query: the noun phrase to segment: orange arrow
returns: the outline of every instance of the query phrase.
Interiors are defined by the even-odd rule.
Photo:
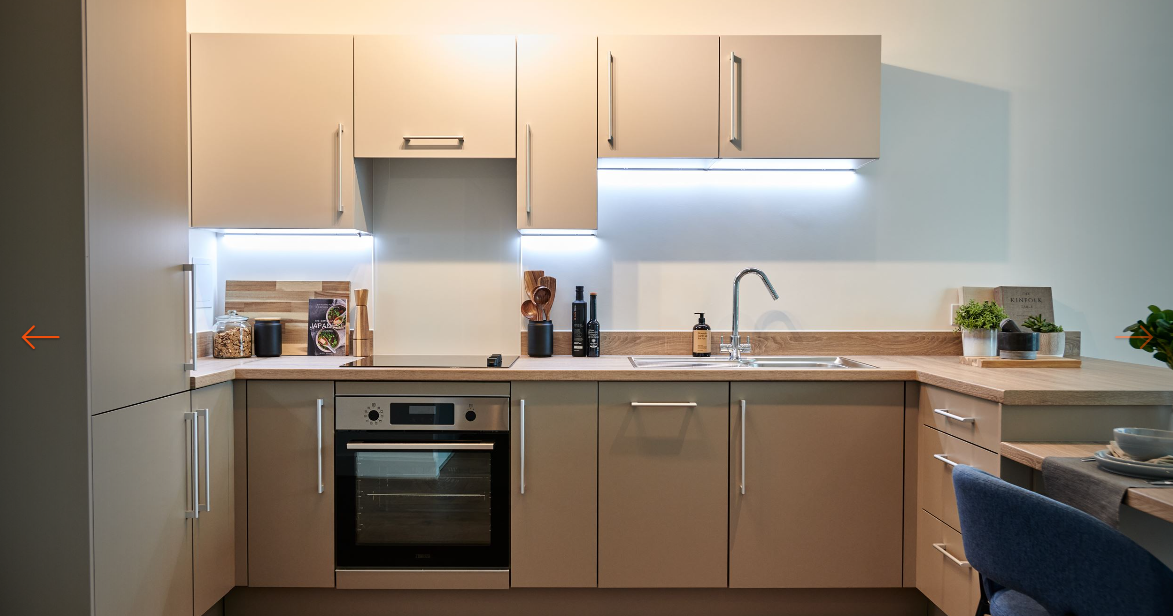
[[[21,338],[33,349],[37,348],[29,341],[30,338],[35,339],[58,339],[60,336],[30,336],[29,333],[32,332],[35,327],[34,324]]]
[[[1140,347],[1142,350],[1146,346],[1153,340],[1154,336],[1142,325],[1139,326],[1146,335],[1147,336],[1116,336],[1117,339],[1144,339],[1145,341]]]

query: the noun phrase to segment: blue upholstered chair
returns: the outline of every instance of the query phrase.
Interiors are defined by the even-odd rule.
[[[1009,616],[1173,616],[1173,572],[1141,547],[1111,527],[1085,513],[1041,495],[1013,485],[972,467],[959,465],[952,470],[966,558],[981,576],[983,606],[979,606],[978,615]]]

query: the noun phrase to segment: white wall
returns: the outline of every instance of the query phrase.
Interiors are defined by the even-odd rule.
[[[1113,337],[1154,303],[1173,306],[1168,257],[1173,217],[1166,167],[1173,158],[1172,3],[1165,1],[858,1],[795,2],[756,0],[737,2],[597,0],[588,4],[514,0],[429,3],[374,0],[323,3],[309,0],[203,0],[188,3],[190,31],[386,33],[521,33],[525,32],[883,34],[882,157],[844,185],[813,189],[787,177],[600,173],[600,230],[598,240],[523,239],[524,263],[558,276],[563,303],[579,283],[601,292],[603,328],[680,329],[692,324],[692,312],[706,310],[719,328],[729,323],[731,277],[744,265],[765,268],[783,295],[775,304],[752,281],[743,292],[743,324],[761,329],[945,329],[952,289],[960,285],[1052,285],[1058,321],[1082,332],[1085,354],[1135,361],[1145,358]],[[419,258],[396,266],[400,275],[423,280],[454,269],[447,259]],[[422,344],[430,321],[401,312],[394,326],[403,343]],[[516,281],[494,294],[490,284],[479,287],[477,301],[495,306],[516,301]],[[493,346],[510,336],[488,326],[461,337],[478,346]],[[463,311],[463,304],[439,305],[431,317],[449,320]],[[502,255],[517,238],[504,230],[500,236]]]

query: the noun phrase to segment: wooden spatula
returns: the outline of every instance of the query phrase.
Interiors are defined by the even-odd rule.
[[[550,292],[550,297],[548,302],[543,306],[543,310],[548,314],[556,295],[556,278],[547,276],[544,276],[539,279],[539,285],[547,287]]]
[[[539,281],[544,275],[544,270],[528,270],[523,273],[523,280],[527,297],[532,299],[534,291],[540,285]]]

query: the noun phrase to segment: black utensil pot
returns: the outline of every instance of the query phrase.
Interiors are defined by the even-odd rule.
[[[553,328],[552,321],[547,320],[545,321],[529,321],[527,327],[527,354],[531,357],[550,357],[553,353]]]
[[[281,321],[277,319],[257,319],[254,324],[254,354],[258,357],[276,357],[281,356],[282,344],[282,336]]]

